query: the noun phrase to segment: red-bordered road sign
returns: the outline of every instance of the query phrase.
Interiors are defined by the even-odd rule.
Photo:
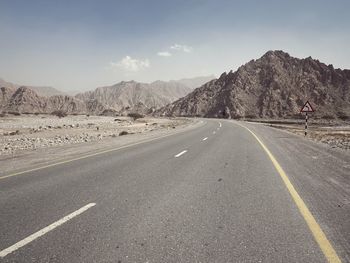
[[[300,112],[306,113],[309,112],[314,112],[314,110],[310,103],[308,102],[310,101],[306,101],[306,102],[302,108],[301,108]]]

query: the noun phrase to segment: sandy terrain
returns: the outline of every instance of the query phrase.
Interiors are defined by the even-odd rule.
[[[348,150],[350,150],[350,123],[345,121],[323,120],[314,120],[311,118],[308,122],[308,131],[307,138],[319,142],[325,143],[329,145],[334,148],[338,148]],[[267,120],[261,121],[258,122],[262,122],[271,127],[285,130],[296,134],[304,137],[305,125],[305,120]]]
[[[31,151],[43,148],[55,147],[70,144],[78,144],[97,141],[119,137],[121,132],[132,134],[141,134],[163,129],[167,130],[176,128],[177,126],[186,124],[190,121],[186,119],[177,119],[143,118],[135,121],[131,118],[125,117],[89,116],[82,115],[76,116],[69,116],[62,118],[49,115],[24,115],[20,116],[9,116],[0,118],[0,156],[15,156],[25,151]]]
[[[70,160],[108,151],[112,151],[136,144],[168,136],[191,129],[203,124],[203,121],[194,119],[178,118],[167,119],[165,118],[144,118],[134,121],[127,117],[102,117],[94,116],[86,117],[85,115],[77,116],[69,116],[60,119],[49,115],[36,116],[34,115],[4,117],[0,118],[0,177],[7,174],[63,162]],[[123,130],[129,133],[123,136],[119,135]]]

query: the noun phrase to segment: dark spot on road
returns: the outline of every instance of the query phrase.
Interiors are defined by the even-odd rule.
[[[122,261],[120,260],[118,260],[117,263],[122,263]]]
[[[144,243],[139,244],[142,246],[144,246]]]
[[[204,246],[209,246],[209,244],[207,243],[205,243]]]
[[[118,249],[119,247],[117,244],[116,248]]]
[[[223,229],[223,226],[218,226],[219,229]]]
[[[222,178],[219,178],[218,181],[219,182],[223,180]]]

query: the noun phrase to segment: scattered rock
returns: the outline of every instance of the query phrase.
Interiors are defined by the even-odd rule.
[[[8,122],[0,123],[0,128],[2,136],[0,136],[0,155],[15,154],[19,154],[24,150],[33,150],[50,147],[59,146],[70,144],[85,143],[103,140],[106,138],[115,138],[119,136],[128,135],[148,131],[147,126],[139,125],[129,127],[129,120],[118,119],[123,123],[118,125],[113,118],[101,118],[91,117],[90,122],[85,118],[80,118],[68,116],[63,119],[52,117],[42,120],[40,115],[35,118],[31,116],[25,115],[25,117],[15,117]],[[167,124],[158,128],[165,128],[171,125],[171,127],[175,124],[163,122]],[[98,127],[101,128],[102,132],[96,132]],[[118,130],[121,126],[125,127],[125,130]],[[23,119],[23,123],[19,122],[17,118]],[[130,125],[135,125],[132,121]],[[96,129],[91,129],[91,127],[96,128]],[[18,127],[21,129],[16,129]]]
[[[17,131],[7,132],[3,133],[4,136],[11,136],[20,134],[20,131],[19,130],[15,130]]]

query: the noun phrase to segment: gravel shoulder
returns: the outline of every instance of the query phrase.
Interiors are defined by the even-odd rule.
[[[143,118],[135,121],[130,118],[124,117],[118,117],[92,116],[88,117],[84,116],[69,116],[61,119],[53,116],[17,116],[2,118],[0,120],[0,176],[20,171],[67,160],[135,143],[149,140],[194,128],[202,123],[196,119],[178,118]],[[121,132],[128,133],[122,136]]]
[[[306,138],[316,142],[318,142],[326,144],[332,148],[336,148],[344,150],[350,150],[350,122],[329,120],[331,121],[323,120],[315,120],[311,118],[308,122],[308,132]],[[305,120],[248,120],[252,122],[257,122],[267,126],[279,129],[296,134],[300,136],[305,137],[304,133],[305,131]]]

